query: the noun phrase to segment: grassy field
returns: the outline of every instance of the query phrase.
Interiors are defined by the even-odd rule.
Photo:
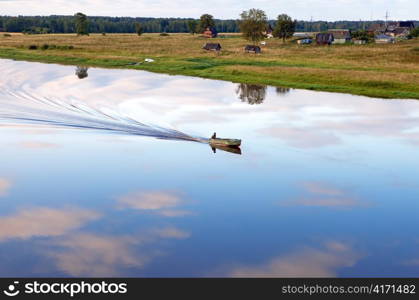
[[[263,53],[259,55],[244,53],[243,46],[248,43],[236,34],[221,34],[219,38],[209,40],[187,34],[171,34],[167,37],[156,34],[146,34],[139,36],[132,34],[116,34],[81,36],[66,34],[33,35],[13,34],[7,36],[0,34],[0,57],[32,61],[113,68],[139,69],[163,73],[187,75],[238,82],[347,93],[387,98],[410,98],[419,99],[419,39],[390,44],[316,46],[312,45],[297,45],[293,43],[283,44],[280,40],[274,39],[267,40],[267,45],[263,47]],[[220,42],[223,48],[220,55],[202,50],[202,45],[206,42]],[[141,61],[145,58],[153,58],[156,62],[137,65],[129,64]],[[62,46],[55,49],[40,50],[43,44]],[[37,45],[39,49],[29,50],[29,45]],[[72,50],[64,46],[74,46]]]

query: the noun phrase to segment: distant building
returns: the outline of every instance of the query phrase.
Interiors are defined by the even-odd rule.
[[[368,32],[372,33],[377,35],[382,34],[388,35],[394,38],[406,38],[409,34],[412,29],[416,27],[415,26],[413,21],[400,21],[396,22],[389,22],[385,25],[386,24],[374,24],[369,28]]]
[[[310,44],[312,43],[312,39],[308,38],[304,38],[304,39],[297,40],[297,44]]]
[[[356,39],[352,41],[354,42],[352,43],[360,45],[362,44],[366,44],[368,42],[365,40]]]
[[[316,36],[316,43],[319,45],[329,45],[333,42],[334,38],[333,34],[329,33],[318,33]]]
[[[380,23],[376,23],[369,26],[369,27],[366,31],[371,34],[375,34],[384,33],[386,29],[385,25]]]
[[[244,49],[246,53],[252,52],[256,54],[261,53],[261,48],[258,46],[250,45],[246,45]]]
[[[207,27],[205,31],[203,32],[203,36],[207,38],[213,38],[217,37],[218,33],[216,29],[213,27]]]
[[[295,32],[293,35],[293,37],[304,38],[310,38],[314,37],[314,33],[312,32]]]
[[[385,33],[393,37],[398,38],[403,38],[408,36],[410,32],[410,28],[408,27],[397,27],[390,31],[389,31]]]
[[[266,31],[262,33],[268,38],[273,38],[273,29],[271,25],[271,24],[268,23],[267,28],[266,26]]]
[[[343,44],[351,41],[351,34],[349,29],[331,29],[327,32],[333,34],[333,44]]]
[[[222,48],[220,44],[218,43],[207,43],[201,48],[208,51],[214,51],[218,52],[221,51],[221,47]]]
[[[394,39],[392,36],[384,34],[380,34],[376,36],[375,37],[375,42],[378,43],[394,43],[395,40]]]

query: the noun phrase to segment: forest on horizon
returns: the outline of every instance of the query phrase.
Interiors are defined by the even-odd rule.
[[[135,33],[135,23],[140,23],[144,33],[158,33],[162,32],[173,33],[185,33],[189,32],[188,22],[199,19],[185,18],[154,18],[132,17],[114,17],[88,16],[88,31],[91,33]],[[75,20],[74,16],[65,16],[53,15],[51,16],[0,16],[0,31],[9,32],[44,33],[75,33]],[[347,29],[356,30],[367,29],[371,24],[384,23],[384,20],[368,21],[364,21],[297,21],[296,31],[313,31],[317,32],[332,29]],[[227,20],[215,19],[215,27],[218,32],[239,32],[238,20]],[[273,27],[276,20],[270,20],[269,22]],[[419,26],[419,21],[414,21],[416,26]]]

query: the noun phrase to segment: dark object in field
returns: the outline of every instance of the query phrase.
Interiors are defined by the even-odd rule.
[[[207,43],[201,48],[209,51],[214,51],[219,52],[221,49],[222,48],[220,44],[218,43]]]
[[[161,35],[159,36],[169,36],[169,34],[164,32],[159,34]]]
[[[316,41],[318,45],[331,45],[331,44],[334,40],[333,34],[331,33],[318,33],[316,36]]]
[[[246,45],[244,49],[246,53],[253,52],[256,54],[261,53],[261,48],[259,46],[251,45]]]
[[[27,49],[31,50],[35,50],[39,47],[36,45],[31,45],[27,47],[29,48]]]

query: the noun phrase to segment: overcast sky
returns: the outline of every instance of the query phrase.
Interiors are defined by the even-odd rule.
[[[49,15],[53,14],[72,15],[79,11],[89,15],[102,16],[163,17],[192,17],[197,18],[204,13],[210,13],[216,18],[225,19],[232,18],[236,19],[241,12],[250,8],[264,9],[270,19],[274,18],[281,13],[286,13],[297,19],[308,21],[311,17],[315,20],[359,20],[384,19],[387,10],[392,20],[419,19],[419,0],[210,0],[204,1],[192,0],[62,0],[0,0],[0,15]]]

